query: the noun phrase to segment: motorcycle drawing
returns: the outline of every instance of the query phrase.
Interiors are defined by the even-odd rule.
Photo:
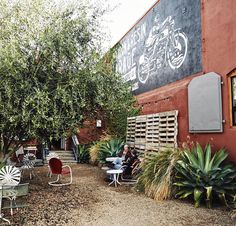
[[[175,29],[174,26],[175,23],[173,18],[169,15],[165,20],[165,21],[158,25],[155,25],[150,32],[148,37],[145,43],[145,49],[144,53],[140,56],[139,60],[138,73],[138,78],[141,83],[145,84],[151,74],[164,65],[167,65],[174,70],[180,67],[183,63],[185,59],[187,54],[188,44],[188,39],[184,32],[179,29]]]

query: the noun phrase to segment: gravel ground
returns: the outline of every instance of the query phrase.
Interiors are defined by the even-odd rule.
[[[28,199],[27,224],[19,224],[19,221],[25,213],[16,213],[12,220],[20,225],[32,225],[45,226],[49,225],[88,226],[86,225],[107,226],[113,225],[122,226],[124,225],[129,226],[133,225],[138,226],[170,225],[178,226],[179,225],[193,226],[208,225],[236,225],[236,218],[233,217],[234,213],[221,208],[211,210],[204,208],[194,208],[192,204],[175,200],[157,202],[133,191],[132,186],[123,185],[116,188],[108,186],[104,179],[105,175],[103,171],[96,167],[88,165],[73,165],[72,167],[74,180],[72,185],[61,187],[51,187],[46,183],[50,180],[47,176],[47,167],[36,168],[40,181],[37,177],[30,181],[30,193]]]

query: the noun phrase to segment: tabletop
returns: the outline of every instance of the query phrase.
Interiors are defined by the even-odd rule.
[[[118,170],[114,169],[112,170],[107,170],[106,172],[109,174],[118,174],[123,172],[123,170],[119,170],[118,168]]]
[[[112,162],[118,159],[122,159],[121,160],[123,159],[119,157],[110,157],[106,158],[107,163],[108,162]]]

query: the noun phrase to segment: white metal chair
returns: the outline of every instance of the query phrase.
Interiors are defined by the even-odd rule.
[[[8,222],[10,225],[10,221],[8,219],[4,218],[2,212],[1,214],[2,206],[2,198],[6,198],[10,200],[10,203],[11,215],[13,215],[13,210],[12,205],[13,201],[15,201],[17,194],[15,190],[14,191],[14,187],[18,185],[20,181],[21,175],[21,174],[20,170],[13,166],[4,166],[0,171],[0,187],[1,191],[0,204],[0,219],[1,219]]]
[[[25,155],[24,156],[22,161],[23,165],[20,169],[22,170],[22,175],[24,170],[28,170],[30,174],[30,179],[32,179],[32,175],[35,176],[34,171],[33,172],[34,168],[34,167],[36,160],[36,156],[32,153],[28,153]]]

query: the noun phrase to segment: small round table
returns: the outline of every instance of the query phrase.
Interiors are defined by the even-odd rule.
[[[117,157],[107,157],[106,160],[108,162],[112,162],[120,158],[121,159],[123,158]]]
[[[106,171],[108,175],[109,174],[113,175],[113,179],[111,183],[108,184],[110,185],[114,183],[115,185],[115,187],[117,187],[117,183],[121,185],[119,181],[118,182],[119,174],[124,172],[122,171],[124,170],[121,170],[117,169],[119,170],[114,169],[110,170],[108,170]]]

